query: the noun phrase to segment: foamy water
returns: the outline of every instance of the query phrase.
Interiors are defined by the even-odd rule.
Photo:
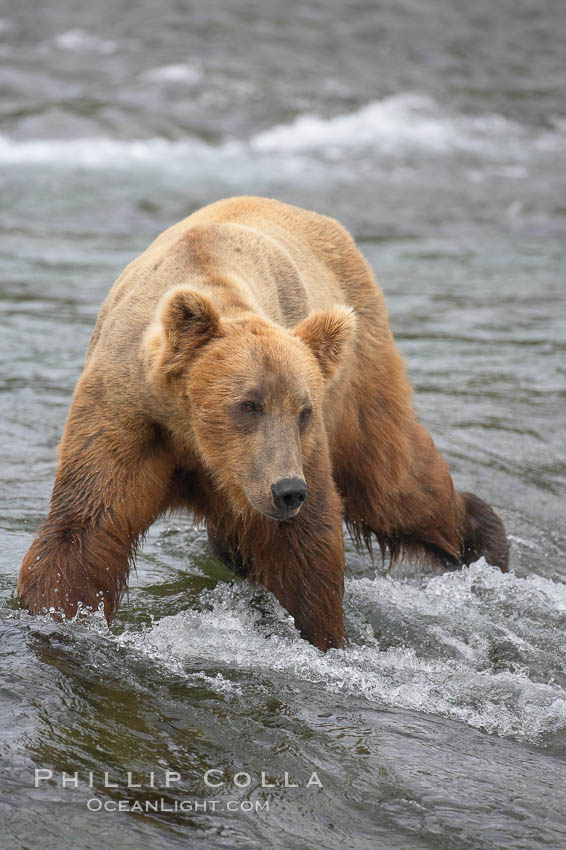
[[[56,48],[65,51],[70,51],[78,54],[93,53],[103,55],[113,53],[119,48],[115,41],[102,39],[91,33],[80,28],[65,31],[56,36],[53,43]]]
[[[231,693],[230,675],[238,671],[262,675],[274,671],[318,684],[330,694],[341,692],[384,706],[415,710],[452,718],[493,734],[533,742],[566,727],[566,668],[555,660],[566,658],[566,586],[537,577],[519,578],[512,574],[503,575],[482,561],[460,572],[436,577],[417,584],[388,577],[347,581],[345,596],[346,622],[351,638],[349,647],[323,654],[299,638],[292,625],[292,620],[271,595],[265,594],[260,611],[257,606],[258,590],[247,584],[223,585],[202,593],[195,609],[164,618],[140,633],[127,630],[117,637],[118,644],[146,654],[153,662],[179,672],[213,664],[221,669],[216,680],[206,675],[205,681],[220,692]]]
[[[554,128],[538,133],[496,114],[472,117],[455,114],[442,109],[434,99],[416,94],[401,94],[368,104],[355,112],[325,119],[313,114],[300,115],[290,124],[277,125],[243,140],[228,140],[212,146],[195,137],[173,141],[160,137],[117,140],[102,136],[93,138],[18,140],[0,135],[0,161],[12,164],[40,164],[108,168],[147,163],[157,165],[175,162],[181,165],[195,159],[199,165],[208,160],[211,167],[224,159],[227,167],[239,159],[263,157],[324,156],[332,161],[360,155],[399,158],[411,153],[424,155],[477,154],[495,161],[521,161],[546,153],[566,151],[566,134],[560,121]],[[200,69],[184,64],[173,64],[148,71],[143,77],[152,82],[196,82],[202,75]]]

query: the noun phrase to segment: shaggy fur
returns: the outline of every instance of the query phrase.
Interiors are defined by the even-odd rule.
[[[268,587],[293,616],[302,635],[322,650],[343,645],[346,638],[342,610],[344,566],[343,519],[358,544],[377,541],[382,553],[419,555],[448,567],[471,562],[481,556],[506,571],[509,550],[501,520],[479,497],[454,490],[448,467],[414,414],[410,384],[390,331],[383,298],[370,269],[348,233],[334,220],[268,199],[237,197],[208,206],[161,234],[119,277],[103,306],[90,343],[85,368],[76,388],[62,441],[50,512],[22,564],[18,585],[22,604],[32,612],[51,611],[56,616],[74,616],[78,607],[97,608],[101,602],[110,621],[126,583],[138,539],[156,518],[169,509],[183,508],[207,524],[212,551],[233,568]],[[270,487],[280,480],[306,481],[307,500],[282,517]]]

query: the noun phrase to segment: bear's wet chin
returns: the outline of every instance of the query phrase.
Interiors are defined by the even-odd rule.
[[[274,519],[281,522],[295,517],[300,513],[302,506],[298,506],[298,507],[290,511],[282,511],[276,514],[269,515]]]
[[[259,513],[275,521],[282,522],[295,517],[301,512],[302,504],[290,511],[284,510],[278,510],[273,507],[272,510],[269,511],[261,507],[257,504],[248,496],[248,500],[253,508]]]

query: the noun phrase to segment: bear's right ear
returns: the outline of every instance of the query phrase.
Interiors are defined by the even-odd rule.
[[[354,334],[357,324],[355,313],[351,307],[338,305],[325,312],[314,312],[309,315],[293,329],[293,334],[298,337],[309,347],[316,358],[323,375],[327,381],[332,378],[338,370],[345,351]]]
[[[186,287],[180,286],[167,293],[162,299],[158,307],[158,321],[149,330],[145,341],[147,354],[152,365],[167,375],[180,374],[186,367],[193,353],[210,340],[221,336],[220,316],[208,298]]]

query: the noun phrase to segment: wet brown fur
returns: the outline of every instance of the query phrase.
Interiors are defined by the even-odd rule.
[[[24,560],[17,585],[22,604],[32,612],[48,610],[71,617],[79,604],[96,609],[101,601],[110,620],[126,583],[138,540],[151,523],[168,509],[183,508],[207,523],[212,550],[225,561],[267,587],[291,613],[302,635],[322,650],[342,645],[346,637],[342,609],[344,567],[343,518],[357,544],[377,542],[383,553],[417,555],[450,567],[471,562],[481,556],[506,571],[509,550],[501,521],[487,504],[472,494],[455,492],[449,470],[424,427],[417,423],[404,364],[393,341],[382,296],[369,267],[347,232],[334,220],[269,199],[236,197],[204,208],[160,235],[119,277],[102,308],[75,393],[59,451],[59,464],[49,513]],[[264,515],[271,505],[270,484],[279,478],[304,474],[309,496],[297,515],[281,522]],[[240,401],[252,393],[262,413],[252,420],[241,412]],[[306,404],[312,411],[306,424],[296,424]]]

